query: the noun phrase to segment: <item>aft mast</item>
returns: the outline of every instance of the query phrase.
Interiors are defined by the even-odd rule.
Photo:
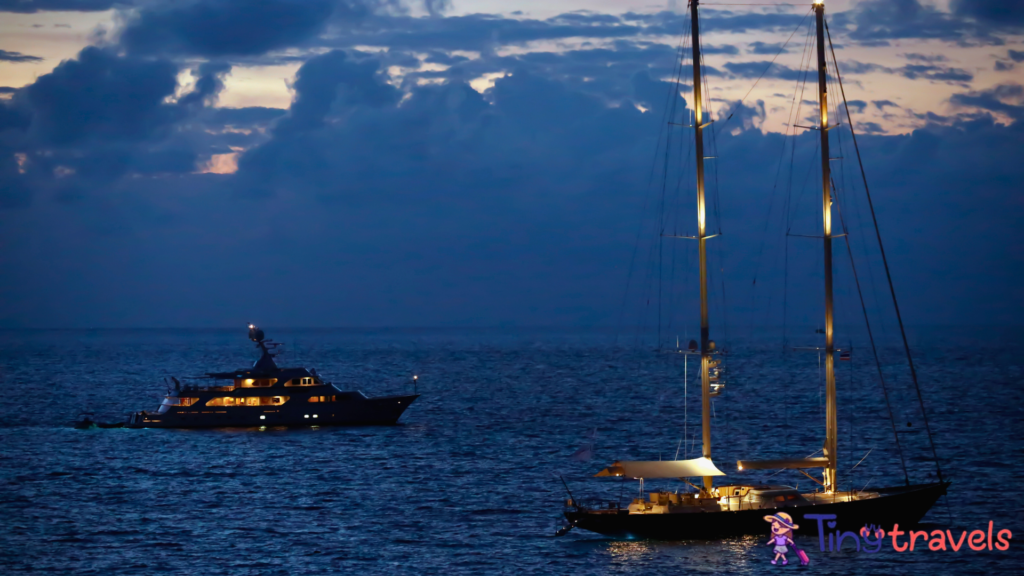
[[[834,492],[837,488],[836,472],[837,468],[837,416],[834,361],[833,324],[833,292],[830,173],[829,158],[827,76],[824,31],[824,7],[823,0],[815,0],[814,7],[816,22],[818,80],[820,123],[819,127],[820,137],[822,180],[825,304],[825,341],[826,409],[826,435],[824,452],[828,462],[825,471],[825,491]]]
[[[711,422],[710,395],[711,391],[709,369],[711,358],[709,331],[706,245],[706,224],[704,182],[704,163],[702,109],[701,64],[699,33],[698,0],[691,0],[690,5],[692,24],[692,58],[693,78],[696,172],[699,266],[701,328],[700,337],[701,365],[702,427],[702,456],[711,460]],[[710,493],[713,487],[712,476],[703,476],[703,492]]]

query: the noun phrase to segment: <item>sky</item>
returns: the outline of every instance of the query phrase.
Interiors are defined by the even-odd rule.
[[[666,318],[677,327],[697,328],[694,243],[665,237],[695,233],[692,132],[684,130],[693,106],[688,57],[678,58],[690,17],[686,2],[366,0],[0,0],[0,328],[226,327],[255,322],[268,326],[611,326]],[[1024,4],[989,0],[827,0],[826,18],[901,309],[909,324],[1018,325],[1024,312],[1024,242],[1016,232],[1024,214]],[[708,162],[711,229],[712,326],[733,328],[789,322],[820,323],[823,307],[820,240],[821,191],[814,188],[818,139],[817,122],[816,86],[807,74],[814,39],[810,4],[744,5],[708,1],[700,6],[712,155]],[[849,235],[836,243],[837,321],[853,328],[860,313],[853,269],[879,322],[892,321],[885,275],[845,113],[831,73],[832,166]]]

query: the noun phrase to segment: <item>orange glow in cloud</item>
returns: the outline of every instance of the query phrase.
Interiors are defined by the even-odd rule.
[[[205,163],[199,173],[226,174],[232,174],[236,172],[238,168],[237,163],[239,152],[225,153],[212,155],[209,161]]]

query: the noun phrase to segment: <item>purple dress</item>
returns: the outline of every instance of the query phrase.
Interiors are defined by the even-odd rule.
[[[775,543],[774,552],[778,554],[782,554],[784,555],[788,553],[788,548],[786,547],[786,543],[788,539],[786,536],[774,536]]]

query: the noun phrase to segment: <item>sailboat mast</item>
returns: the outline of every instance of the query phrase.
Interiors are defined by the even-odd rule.
[[[837,416],[834,361],[833,324],[833,283],[832,258],[830,170],[829,161],[827,73],[824,33],[824,7],[823,0],[815,0],[814,6],[817,32],[817,54],[820,116],[820,138],[822,173],[823,230],[825,295],[825,341],[826,407],[826,426],[825,455],[828,459],[828,466],[825,471],[825,489],[834,492],[837,488]]]
[[[704,155],[703,144],[701,66],[699,31],[698,0],[690,0],[692,27],[692,66],[693,70],[694,120],[696,163],[699,267],[701,328],[700,344],[701,348],[702,435],[703,444],[702,456],[711,459],[711,422],[709,365],[710,361],[708,307],[706,240],[706,222],[704,184]],[[706,475],[703,479],[704,490],[709,493],[712,488],[712,477]]]

